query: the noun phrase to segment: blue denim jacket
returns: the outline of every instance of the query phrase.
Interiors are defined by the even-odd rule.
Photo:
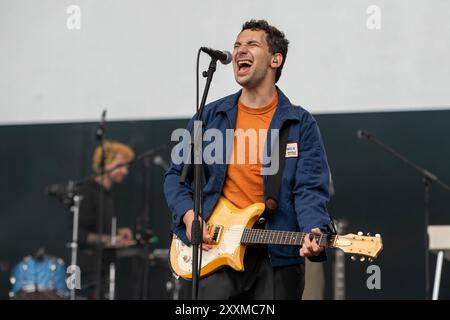
[[[267,219],[265,225],[266,229],[277,230],[310,232],[312,228],[318,227],[324,232],[330,232],[330,218],[327,212],[326,205],[329,199],[329,168],[319,129],[315,120],[306,110],[301,107],[293,105],[278,87],[278,105],[270,125],[269,129],[280,129],[285,121],[290,121],[290,127],[288,137],[288,143],[298,142],[299,156],[286,158],[283,171],[277,211],[266,214]],[[193,193],[190,183],[179,183],[183,165],[176,165],[172,163],[165,176],[164,189],[167,202],[172,214],[172,230],[183,242],[188,243],[185,232],[185,226],[181,219],[185,212],[194,208]],[[205,107],[203,117],[205,130],[212,128],[220,130],[225,138],[225,129],[235,129],[237,110],[237,103],[241,91],[211,103]],[[203,190],[203,218],[207,220],[222,193],[222,188],[226,177],[227,165],[224,160],[224,164],[216,164],[204,165],[205,183]],[[299,246],[268,245],[268,250],[272,266],[283,266],[303,263],[304,259],[299,256]],[[310,260],[321,261],[325,259],[325,253]],[[266,189],[267,181],[267,175],[263,179],[265,198],[267,197]],[[187,126],[189,131],[193,125],[194,117]],[[270,141],[266,144],[270,150]],[[225,160],[226,150],[223,150]],[[204,142],[203,147],[208,144]]]

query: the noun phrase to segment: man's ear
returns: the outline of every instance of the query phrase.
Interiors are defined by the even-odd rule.
[[[281,53],[274,53],[276,54],[272,55],[271,66],[272,68],[276,68],[275,69],[280,67],[283,61],[283,57]]]

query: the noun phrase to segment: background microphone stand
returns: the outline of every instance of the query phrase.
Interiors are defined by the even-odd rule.
[[[105,140],[105,134],[106,128],[105,124],[106,110],[103,110],[102,117],[101,121],[98,127],[96,134],[96,138],[101,148],[101,159],[99,168],[100,170],[100,179],[101,185],[99,189],[99,208],[97,222],[97,233],[99,237],[99,240],[97,244],[97,250],[96,273],[96,280],[95,299],[98,300],[101,298],[103,284],[102,281],[102,270],[103,248],[103,244],[101,240],[102,239],[104,218],[104,210],[105,206],[104,201],[105,196],[104,192],[105,170],[105,163],[106,159],[104,142]]]
[[[78,242],[78,235],[79,213],[81,204],[83,197],[77,194],[77,190],[76,189],[78,182],[70,180],[67,185],[53,185],[45,188],[45,194],[48,195],[56,196],[64,205],[68,207],[70,212],[73,214],[72,219],[72,237],[71,242],[67,243],[67,247],[71,249],[71,266],[77,266]],[[76,300],[76,285],[72,284],[72,286],[70,289],[70,300]]]
[[[196,118],[191,133],[191,153],[193,149],[194,170],[193,186],[194,202],[194,219],[192,223],[191,231],[192,259],[192,299],[197,301],[198,297],[199,276],[201,265],[201,255],[199,259],[199,250],[201,254],[201,249],[203,229],[198,218],[203,216],[203,182],[204,178],[203,167],[202,146],[203,126],[203,110],[205,106],[207,97],[214,73],[216,69],[218,58],[212,56],[208,69],[201,74],[206,78],[206,82],[200,106],[198,106],[198,69],[200,50],[197,57],[197,109]],[[185,164],[180,179],[180,183],[186,183],[187,177],[191,175],[191,164]]]
[[[69,181],[68,193],[70,198],[73,199],[73,203],[70,208],[70,210],[73,214],[72,242],[70,243],[71,253],[71,266],[76,266],[77,264],[78,237],[78,232],[79,212],[81,204],[83,197],[74,193],[75,185],[72,181]],[[70,293],[70,300],[76,300],[76,287],[72,286]]]
[[[151,187],[151,173],[150,166],[153,155],[150,155],[143,158],[145,183],[144,184],[144,208],[141,215],[138,220],[136,228],[136,238],[143,246],[143,270],[141,300],[147,300],[148,296],[148,283],[149,263],[150,243],[153,233],[150,227],[150,223],[149,219],[151,210],[151,201],[150,197]]]
[[[143,158],[145,183],[144,186],[144,208],[140,216],[138,217],[136,225],[136,239],[143,247],[143,270],[141,294],[141,300],[148,300],[148,276],[150,264],[149,258],[150,254],[150,246],[157,241],[150,226],[151,201],[150,197],[151,187],[151,164],[162,166],[166,171],[165,163],[161,156],[155,151],[161,148],[148,150],[136,158],[137,161]]]
[[[49,196],[54,196],[66,206],[68,207],[70,212],[73,214],[72,219],[72,235],[71,242],[67,243],[65,247],[70,248],[71,252],[71,259],[70,266],[77,266],[78,250],[78,243],[79,215],[81,203],[84,197],[78,194],[77,186],[81,182],[77,181],[69,180],[66,185],[52,185],[45,188],[44,193]],[[76,300],[76,293],[75,289],[80,289],[76,288],[76,284],[72,283],[72,287],[70,289],[70,300]]]
[[[423,177],[424,193],[424,200],[425,206],[424,215],[425,257],[425,299],[428,299],[430,294],[429,265],[429,243],[428,230],[430,210],[430,189],[433,182],[440,186],[443,190],[450,191],[450,187],[439,179],[436,175],[425,169],[413,162],[405,156],[401,154],[375,137],[366,130],[361,129],[357,131],[357,137],[360,139],[364,138],[371,142],[376,144],[389,153],[411,167]]]

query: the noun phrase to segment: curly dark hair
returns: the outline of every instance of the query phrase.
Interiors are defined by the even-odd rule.
[[[285,34],[279,30],[275,27],[270,25],[266,20],[257,20],[253,19],[246,22],[243,25],[241,32],[248,29],[257,31],[260,30],[265,31],[266,35],[266,40],[268,44],[271,54],[280,53],[283,57],[281,66],[277,69],[276,73],[275,82],[277,82],[281,75],[282,69],[286,60],[288,49],[289,41],[285,38]]]

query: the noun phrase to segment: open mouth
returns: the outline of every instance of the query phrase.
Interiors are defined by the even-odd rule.
[[[248,73],[253,63],[251,60],[247,60],[243,59],[238,61],[237,60],[238,74],[238,75],[242,75]]]

